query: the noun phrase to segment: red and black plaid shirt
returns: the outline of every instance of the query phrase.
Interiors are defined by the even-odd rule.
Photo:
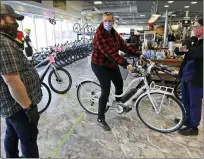
[[[128,61],[118,54],[120,50],[128,54],[138,54],[139,56],[139,52],[135,49],[130,46],[127,45],[114,28],[110,31],[112,32],[110,33],[104,29],[103,24],[102,22],[99,27],[97,29],[96,33],[94,37],[93,44],[93,50],[91,59],[94,64],[105,66],[109,68],[116,68],[118,64],[126,68],[129,63],[127,62]]]

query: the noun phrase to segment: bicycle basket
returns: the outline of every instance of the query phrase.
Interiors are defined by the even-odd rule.
[[[119,67],[122,77],[123,80],[127,80],[126,79],[128,75],[128,70],[123,68],[124,67],[120,66]]]

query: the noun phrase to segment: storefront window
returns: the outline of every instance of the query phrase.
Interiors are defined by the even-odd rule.
[[[54,25],[53,25],[50,23],[48,18],[45,19],[46,23],[46,28],[47,34],[48,46],[54,46],[55,42],[55,36],[54,29]]]
[[[43,16],[39,15],[35,15],[36,32],[37,36],[38,48],[39,51],[41,49],[39,48],[45,47],[47,46],[46,41],[46,35],[45,30],[46,32],[45,28]]]
[[[56,42],[56,44],[60,44],[61,46],[62,42],[62,34],[61,21],[62,20],[58,19],[56,21],[55,28]]]
[[[37,46],[36,39],[35,39],[34,24],[33,17],[32,16],[34,15],[27,13],[22,13],[20,14],[24,15],[24,20],[22,22],[23,28],[24,30],[23,31],[27,28],[29,28],[31,31],[30,38],[32,42],[33,47],[36,48]],[[25,31],[24,33],[24,37],[26,35]]]
[[[77,33],[73,32],[73,28],[74,22],[71,21],[67,21],[68,29],[68,39],[69,41],[73,41],[77,40]]]

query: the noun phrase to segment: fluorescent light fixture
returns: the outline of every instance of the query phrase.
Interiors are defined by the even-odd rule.
[[[158,13],[154,13],[154,15],[153,13],[151,17],[148,22],[148,23],[152,23],[156,21],[161,15]]]
[[[164,5],[165,8],[169,7],[169,5]]]
[[[172,16],[176,16],[176,14],[172,14]]]
[[[94,1],[94,4],[102,4],[102,1]]]
[[[140,14],[140,17],[144,17],[146,16],[142,14],[141,16]]]
[[[191,6],[184,6],[184,8],[189,8]]]
[[[115,18],[119,18],[119,16],[114,16]]]
[[[168,3],[173,3],[175,1],[168,1]]]
[[[195,1],[191,2],[191,4],[198,4],[196,3],[198,2]]]
[[[124,24],[126,24],[126,22],[121,22]]]

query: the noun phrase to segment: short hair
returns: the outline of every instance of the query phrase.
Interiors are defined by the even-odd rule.
[[[103,13],[103,16],[101,17],[108,16],[112,16],[112,17],[114,21],[114,17],[112,12],[107,12]]]

